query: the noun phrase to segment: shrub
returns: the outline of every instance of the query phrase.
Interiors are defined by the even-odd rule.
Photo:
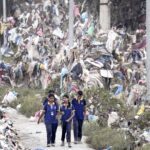
[[[6,86],[2,86],[4,87],[0,87],[0,103],[3,99],[3,98],[8,90],[10,88]]]
[[[90,135],[95,131],[99,131],[100,129],[100,128],[97,122],[85,122],[83,128],[83,133],[85,136],[89,136]]]
[[[93,148],[97,150],[107,148],[110,146],[112,146],[112,150],[121,150],[128,149],[132,144],[130,140],[126,135],[125,137],[125,133],[121,131],[119,131],[115,129],[103,128],[103,129],[92,132],[93,133],[89,135],[87,139],[87,143],[91,145],[92,145]]]
[[[93,100],[93,104],[95,107],[96,111],[99,118],[98,122],[99,126],[104,127],[106,127],[107,123],[109,110],[112,110],[113,109],[119,112],[119,116],[123,116],[124,112],[126,112],[126,108],[124,103],[123,100],[119,100],[114,98],[113,99],[110,93],[104,89],[100,88],[92,88],[90,89],[86,89],[84,92],[86,100],[87,99],[91,98],[92,97],[94,101]]]
[[[21,113],[26,115],[27,117],[34,116],[35,112],[36,112],[42,108],[42,104],[41,101],[34,96],[30,97],[32,96],[26,96],[23,102],[22,101],[22,106],[20,110]]]
[[[15,109],[17,108],[15,107],[19,104],[21,104],[21,101],[18,99],[9,104],[9,106]]]
[[[140,148],[135,149],[138,150],[149,150],[150,148],[150,144],[147,144],[142,147]]]
[[[101,110],[104,112],[107,111],[112,108],[115,109],[121,113],[123,109],[124,110],[125,109],[125,105],[123,101],[124,100],[120,100],[113,98],[112,97],[109,91],[104,90],[106,89],[98,88],[90,88],[92,89],[87,89],[84,91],[85,95],[85,98],[88,99],[91,97],[94,97],[92,98],[96,101],[96,105],[99,104],[102,106],[103,106]]]
[[[44,95],[45,94],[43,90],[42,89],[40,90],[36,89],[20,88],[11,89],[8,87],[2,87],[4,88],[0,88],[0,93],[1,101],[8,90],[12,91],[11,90],[15,91],[19,94],[16,101],[15,101],[8,105],[13,108],[17,108],[15,107],[19,104],[21,104],[22,108],[21,106],[20,112],[24,115],[28,117],[31,117],[29,116],[36,114],[34,113],[42,108],[42,98]],[[38,97],[37,95],[38,93]]]
[[[143,112],[145,113],[138,118],[139,119],[134,120],[133,125],[132,123],[132,128],[137,127],[143,130],[143,129],[148,128],[150,124],[149,119],[150,121],[150,112]]]
[[[59,95],[61,94],[60,87],[60,78],[55,78],[57,79],[52,80],[48,87],[46,88],[45,93],[47,95],[49,90],[54,90],[58,96]]]

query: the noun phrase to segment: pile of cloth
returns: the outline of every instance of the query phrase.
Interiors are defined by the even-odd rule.
[[[18,86],[20,80],[22,83],[28,75],[28,81],[27,83],[29,87],[33,85],[36,87],[41,85],[44,90],[54,78],[60,78],[60,87],[63,93],[71,89],[68,86],[73,82],[71,81],[82,82],[80,88],[87,88],[95,86],[102,88],[103,87],[110,89],[110,86],[112,79],[118,79],[125,83],[125,81],[130,79],[135,80],[135,77],[139,79],[138,71],[145,68],[144,61],[146,58],[145,46],[146,48],[145,31],[139,24],[139,27],[132,36],[123,26],[114,26],[108,33],[101,30],[98,25],[98,18],[89,13],[86,7],[86,1],[78,5],[75,3],[74,12],[75,17],[74,22],[74,29],[75,33],[74,40],[74,44],[70,49],[68,45],[68,32],[67,23],[69,18],[68,13],[68,1],[64,1],[58,0],[55,2],[49,0],[36,2],[32,1],[22,3],[16,8],[16,12],[19,9],[24,11],[18,13],[17,18],[15,11],[12,17],[7,18],[8,25],[7,30],[7,35],[8,43],[1,48],[2,55],[6,57],[13,56],[16,62],[14,65],[8,63],[9,69],[4,79],[9,81],[13,87]],[[6,67],[5,62],[0,62],[5,66],[0,68],[4,71]],[[17,52],[14,52],[13,44],[17,47]],[[118,95],[118,91],[115,95]],[[144,81],[144,76],[142,78]]]
[[[25,86],[24,81],[26,81],[28,87],[40,87],[46,89],[50,83],[54,80],[60,81],[61,94],[68,93],[74,94],[80,89],[85,90],[91,88],[104,88],[111,93],[112,98],[119,99],[123,99],[126,106],[133,108],[137,113],[134,119],[138,120],[150,109],[144,109],[150,105],[146,102],[146,57],[146,36],[145,19],[138,22],[135,29],[128,30],[128,28],[119,23],[115,25],[107,32],[103,31],[99,26],[98,21],[98,17],[90,13],[89,12],[86,6],[86,0],[82,3],[75,3],[74,10],[74,44],[70,49],[69,46],[68,38],[69,32],[68,28],[69,16],[69,4],[69,0],[59,0],[53,1],[49,0],[39,1],[28,1],[21,4],[15,9],[12,17],[7,18],[8,27],[6,36],[8,40],[7,44],[0,48],[3,57],[13,57],[15,62],[14,64],[7,64],[7,62],[1,61],[0,64],[0,81],[6,81],[14,87]],[[90,101],[90,103],[87,114],[90,121],[98,120],[96,113],[94,101]],[[117,112],[107,112],[107,116],[109,116],[109,121],[108,126],[111,127],[111,124],[115,122],[120,122]],[[142,8],[145,8],[142,2]]]
[[[20,139],[16,131],[13,126],[13,123],[8,116],[6,112],[6,109],[8,108],[2,108],[1,106],[0,111],[0,149],[11,150],[28,150],[30,149],[26,149],[20,142]]]

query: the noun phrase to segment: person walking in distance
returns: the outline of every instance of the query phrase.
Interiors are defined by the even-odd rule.
[[[72,101],[72,106],[74,107],[75,111],[75,115],[73,119],[73,123],[74,137],[74,143],[76,144],[81,143],[82,137],[82,128],[84,120],[84,117],[86,109],[86,101],[87,100],[83,99],[83,93],[82,91],[78,91],[77,96],[77,98],[74,98]]]
[[[55,141],[56,133],[58,125],[58,121],[57,117],[59,109],[58,105],[57,104],[56,102],[55,104],[55,98],[53,94],[49,94],[48,98],[48,102],[44,105],[43,111],[40,116],[38,120],[38,124],[39,124],[42,117],[44,116],[44,120],[46,128],[47,136],[47,147],[53,146],[54,148],[55,144]]]
[[[65,137],[66,135],[66,139],[68,143],[68,147],[70,148],[72,147],[71,144],[71,130],[72,118],[74,117],[74,113],[75,111],[70,102],[69,101],[69,97],[68,95],[64,95],[63,98],[63,103],[60,109],[60,112],[62,115],[61,119],[62,123],[62,135],[61,139],[62,143],[61,146],[64,146],[65,145],[64,140],[65,142]]]

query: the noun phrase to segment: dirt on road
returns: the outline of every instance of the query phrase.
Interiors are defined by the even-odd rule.
[[[48,150],[48,149],[55,150],[64,150],[68,149],[75,150],[92,150],[92,149],[88,147],[88,146],[85,142],[85,137],[83,137],[83,142],[82,144],[78,144],[76,145],[72,143],[72,148],[68,148],[67,146],[67,142],[65,147],[62,147],[60,146],[61,142],[61,127],[59,126],[57,130],[56,141],[56,146],[54,147],[46,148],[46,134],[45,125],[42,123],[39,124],[39,125],[35,122],[30,122],[29,119],[24,116],[20,114],[15,110],[10,108],[9,107],[6,111],[8,114],[10,118],[14,123],[14,126],[18,133],[21,141],[24,146],[33,150],[39,149]],[[72,140],[73,142],[73,138],[72,136]],[[73,132],[72,135],[73,137]]]

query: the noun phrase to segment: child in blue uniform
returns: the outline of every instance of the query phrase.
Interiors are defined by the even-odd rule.
[[[84,117],[86,109],[86,102],[84,98],[83,100],[83,93],[82,91],[78,91],[77,96],[77,98],[74,98],[72,101],[72,106],[74,107],[75,111],[75,115],[73,119],[73,123],[74,135],[74,143],[76,144],[81,143],[82,135],[82,128],[84,120]]]
[[[58,104],[54,102],[55,100],[55,98],[53,94],[49,94],[48,98],[48,102],[44,105],[43,111],[38,120],[38,124],[39,124],[42,117],[44,114],[44,120],[46,128],[47,136],[47,147],[50,147],[50,143],[53,146],[55,146],[55,142],[56,132],[58,124],[58,120],[57,117],[59,109],[58,105],[56,105]]]
[[[63,98],[63,103],[60,109],[60,111],[62,115],[61,119],[62,123],[62,135],[61,139],[62,143],[61,146],[64,146],[65,137],[66,135],[66,139],[68,143],[68,147],[71,147],[71,127],[72,119],[74,116],[74,111],[75,111],[71,105],[69,101],[69,97],[68,95],[64,95]]]
[[[55,96],[55,91],[53,90],[49,90],[48,95],[48,97],[45,98],[43,102],[43,107],[47,102],[48,104],[48,98],[51,93],[52,94]],[[57,104],[57,99],[56,98],[54,99]]]

